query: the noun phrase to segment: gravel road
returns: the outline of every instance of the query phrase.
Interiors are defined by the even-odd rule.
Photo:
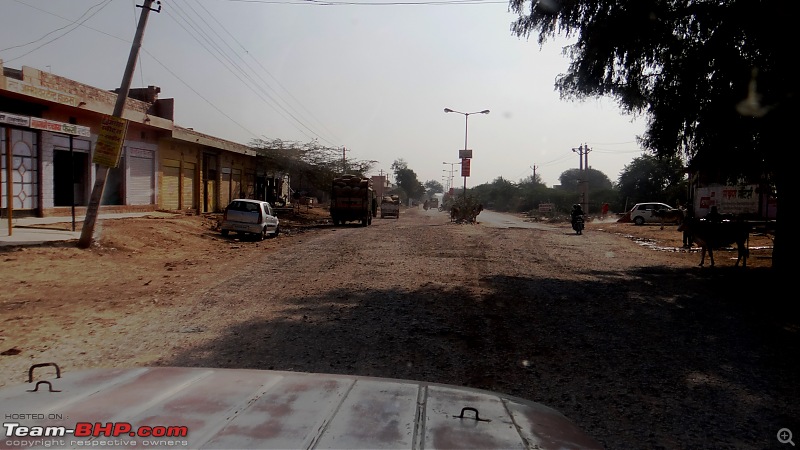
[[[778,449],[777,430],[786,426],[800,434],[800,363],[800,320],[787,296],[777,293],[775,274],[768,269],[721,267],[710,270],[696,268],[696,255],[655,251],[616,234],[588,230],[582,237],[574,234],[567,224],[528,228],[452,224],[438,211],[405,210],[399,219],[376,219],[370,227],[323,225],[305,234],[270,241],[270,246],[234,260],[238,270],[208,279],[192,288],[174,288],[169,302],[146,308],[135,301],[115,305],[113,326],[89,334],[77,329],[76,320],[65,326],[59,349],[78,348],[95,355],[92,365],[166,365],[272,369],[402,378],[490,389],[537,401],[560,411],[609,449],[692,448]],[[86,368],[86,361],[62,351],[61,362]]]

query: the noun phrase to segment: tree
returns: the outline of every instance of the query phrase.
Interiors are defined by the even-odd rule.
[[[514,183],[501,177],[497,177],[492,183],[479,185],[472,189],[472,194],[479,202],[496,211],[511,211],[516,210],[520,201],[520,192],[518,186]]]
[[[305,143],[301,143],[276,139],[254,139],[249,145],[255,149],[258,156],[258,167],[261,172],[272,170],[289,173],[293,182],[302,180],[306,186],[320,192],[327,192],[334,177],[341,173],[343,163],[340,149],[322,146],[315,140]],[[371,170],[376,161],[346,160],[344,162],[351,172],[357,175],[363,176]]]
[[[569,70],[557,78],[556,86],[562,97],[579,99],[598,96],[613,96],[627,113],[646,115],[648,122],[641,144],[655,156],[684,155],[694,169],[712,172],[730,180],[742,177],[772,184],[779,193],[784,169],[791,166],[786,146],[794,140],[792,134],[800,115],[793,101],[797,87],[793,52],[786,51],[787,46],[796,41],[794,27],[800,2],[773,0],[722,0],[715,2],[640,0],[554,0],[540,1],[510,0],[510,9],[520,15],[510,28],[519,38],[537,32],[539,46],[557,34],[576,38],[576,42],[564,50],[572,58]],[[780,266],[776,231],[772,267]]]
[[[677,207],[677,203],[686,204],[688,187],[685,175],[685,164],[679,157],[660,158],[650,155],[644,155],[635,159],[629,164],[624,167],[620,175],[617,186],[620,199],[629,206],[636,203],[645,202],[663,202]]]
[[[409,198],[418,199],[425,195],[425,187],[418,179],[417,175],[413,170],[409,169],[407,163],[402,159],[398,159],[393,162],[390,168],[394,171],[396,184],[407,194]]]
[[[427,195],[430,196],[436,193],[443,193],[444,189],[443,185],[439,182],[434,180],[429,180],[424,183],[426,190]]]
[[[565,171],[559,176],[560,190],[574,195],[569,198],[570,202],[569,205],[582,202],[580,182],[586,178],[588,185],[589,212],[598,211],[601,207],[602,203],[611,202],[618,197],[614,192],[612,182],[604,172],[591,168],[582,172],[579,168],[573,168]]]
[[[578,183],[586,177],[590,190],[599,189],[609,189],[613,186],[611,180],[602,172],[598,170],[590,168],[586,170],[586,174],[582,173],[580,169],[575,168],[564,171],[559,177],[559,181],[562,188],[569,189],[578,186]]]

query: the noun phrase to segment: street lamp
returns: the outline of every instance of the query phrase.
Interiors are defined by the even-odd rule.
[[[488,109],[480,111],[467,113],[458,111],[448,108],[444,108],[444,113],[455,113],[460,114],[465,116],[465,144],[464,149],[466,155],[468,148],[467,142],[468,136],[468,119],[469,115],[476,114],[489,114],[490,112]],[[466,176],[464,176],[464,197],[466,200]],[[468,158],[462,158],[463,160]]]
[[[453,166],[461,164],[461,162],[457,162],[453,163],[444,162],[441,164],[446,165],[451,165],[451,168],[449,172],[449,181],[448,190],[449,192],[449,188],[452,186],[452,181],[453,175],[455,171]],[[446,168],[445,171],[447,171]]]

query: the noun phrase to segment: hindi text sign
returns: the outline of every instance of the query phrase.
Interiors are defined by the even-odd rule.
[[[470,159],[462,159],[461,168],[461,176],[464,177],[469,177],[470,175]]]
[[[122,146],[126,133],[128,121],[124,119],[112,116],[105,116],[102,121],[97,141],[93,158],[94,163],[101,164],[113,168],[117,167],[120,159]]]

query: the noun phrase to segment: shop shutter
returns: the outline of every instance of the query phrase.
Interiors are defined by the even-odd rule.
[[[230,197],[231,177],[230,168],[222,168],[220,187],[220,208],[224,209],[230,202],[231,198]]]
[[[242,197],[242,169],[232,169],[231,186],[231,194],[234,198],[238,198]]]
[[[153,152],[139,149],[133,149],[129,152],[130,174],[129,183],[127,192],[128,204],[133,205],[145,205],[153,203],[154,170],[153,159]]]
[[[196,167],[195,163],[188,162],[184,162],[183,166],[182,191],[182,209],[197,209],[197,203],[195,197],[195,167]]]
[[[247,172],[244,176],[243,184],[244,186],[244,191],[247,198],[255,198],[255,172]]]
[[[180,208],[179,201],[180,162],[177,160],[164,159],[163,164],[163,170],[162,185],[160,193],[161,207],[170,210],[176,210]]]

